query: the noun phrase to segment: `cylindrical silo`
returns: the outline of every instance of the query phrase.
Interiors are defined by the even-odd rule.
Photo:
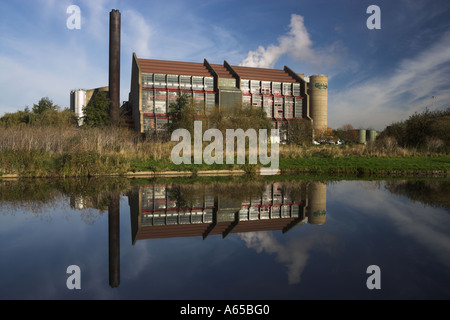
[[[82,110],[85,105],[86,101],[86,94],[85,90],[77,90],[76,94],[75,113],[77,116],[82,117],[83,115],[83,110]]]
[[[83,108],[86,104],[86,90],[80,89],[75,89],[77,90],[72,90],[71,95],[71,105],[70,109],[75,115],[78,120],[78,125],[82,126],[83,122],[83,118],[84,114],[83,112]]]
[[[314,181],[309,185],[309,195],[307,212],[308,218],[308,223],[312,224],[319,225],[325,224],[326,220],[326,195],[327,187],[326,183]]]
[[[324,75],[314,75],[310,77],[309,88],[310,86],[310,116],[313,120],[313,130],[327,129],[327,105],[328,83],[328,77]]]
[[[376,130],[370,130],[369,133],[369,141],[371,142],[375,141],[376,137]]]
[[[363,144],[366,143],[366,130],[362,129],[360,129],[359,132],[359,143]]]

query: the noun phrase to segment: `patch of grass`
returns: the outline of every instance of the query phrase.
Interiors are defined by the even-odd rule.
[[[363,174],[386,174],[390,172],[436,171],[450,172],[450,157],[446,156],[427,157],[423,156],[399,157],[362,157],[354,156],[352,157],[338,157],[332,158],[328,157],[284,158],[280,158],[280,170],[285,171],[293,170],[300,171],[322,173],[349,173],[358,175]]]

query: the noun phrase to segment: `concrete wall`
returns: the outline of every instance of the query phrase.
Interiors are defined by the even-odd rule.
[[[222,108],[227,108],[234,107],[240,105],[242,105],[242,93],[239,89],[225,88],[220,88],[219,91],[219,106]]]
[[[223,78],[217,77],[217,81],[218,85],[217,87],[218,91],[217,98],[217,103],[219,107],[224,108],[234,107],[242,104],[242,92],[237,86],[236,79],[232,78]]]
[[[137,58],[134,52],[133,54],[132,65],[131,84],[131,88],[129,96],[129,102],[131,106],[132,110],[132,116],[134,124],[135,130],[138,132],[143,133],[143,117],[141,113],[142,107],[141,108],[142,100],[141,96],[142,80],[141,73],[137,62]]]
[[[108,93],[109,89],[109,87],[105,86],[107,87],[103,87],[92,89],[86,90],[86,106],[90,101],[96,94],[100,92],[104,92]]]

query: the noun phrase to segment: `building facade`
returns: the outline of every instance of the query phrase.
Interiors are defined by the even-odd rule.
[[[240,66],[232,66],[226,61],[222,64],[210,64],[206,59],[201,63],[140,59],[133,53],[132,65],[131,88],[129,97],[135,129],[140,133],[165,131],[168,120],[169,105],[183,94],[193,98],[206,112],[215,107],[225,108],[238,105],[244,105],[248,104],[263,109],[272,121],[274,128],[279,128],[281,133],[286,127],[289,120],[295,118],[302,118],[310,120],[314,129],[322,129],[327,127],[327,95],[328,87],[327,76],[316,76],[306,77],[302,74],[298,74],[286,67],[282,70],[246,67]]]

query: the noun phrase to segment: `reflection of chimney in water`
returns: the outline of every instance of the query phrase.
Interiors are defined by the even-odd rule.
[[[118,287],[120,283],[120,196],[117,192],[110,195],[110,203],[108,207],[108,220],[109,242],[109,283],[111,287]]]
[[[316,181],[312,181],[309,186],[309,197],[307,213],[308,215],[308,223],[318,225],[325,224],[326,220],[326,191],[327,187],[326,183]]]
[[[110,105],[110,119],[111,125],[118,125],[119,121],[120,95],[120,53],[121,31],[121,15],[119,10],[112,10],[110,13],[110,33],[109,56],[109,94],[111,102]]]

